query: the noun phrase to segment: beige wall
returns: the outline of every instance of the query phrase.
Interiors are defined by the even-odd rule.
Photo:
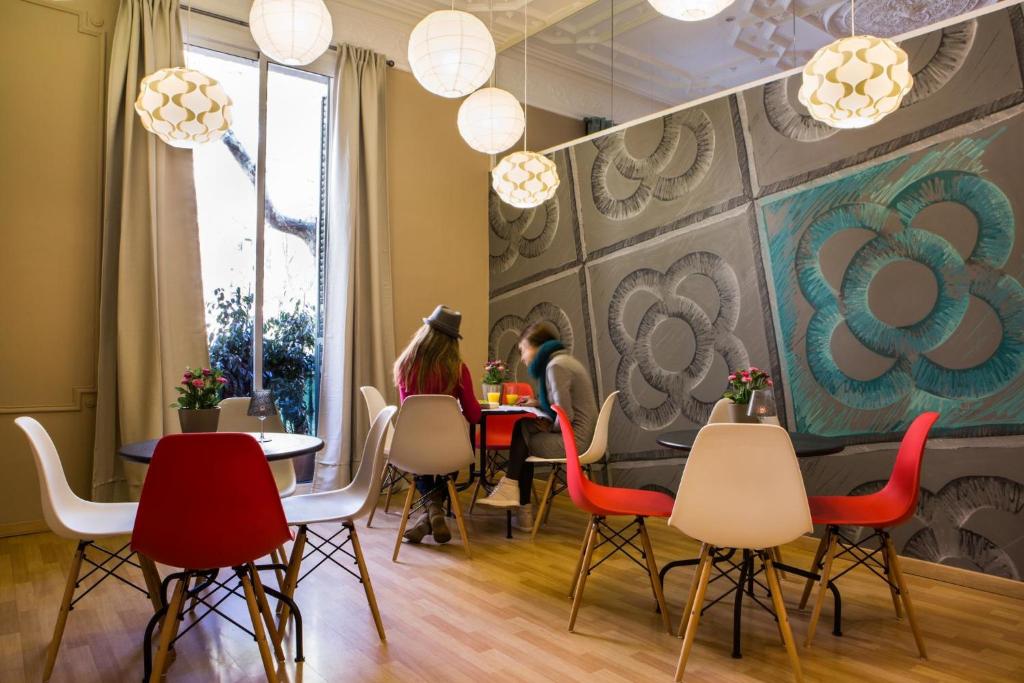
[[[84,496],[90,488],[93,431],[102,163],[103,101],[106,35],[113,27],[118,0],[4,0],[0,5],[0,175],[0,355],[0,501],[0,534],[24,529],[40,519],[36,476],[26,441],[12,420],[25,413],[39,419],[53,436],[73,488]]]

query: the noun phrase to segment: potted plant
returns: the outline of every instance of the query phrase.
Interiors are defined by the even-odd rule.
[[[769,375],[756,367],[752,367],[748,369],[736,370],[728,376],[729,384],[722,397],[731,400],[731,417],[733,422],[757,422],[758,420],[747,415],[748,407],[753,391],[767,388],[772,386],[773,382]]]
[[[503,383],[509,380],[510,374],[504,361],[498,360],[489,360],[485,366],[485,372],[483,378],[483,390],[484,398],[490,401],[490,395],[495,393],[499,395],[499,402]]]
[[[216,432],[219,420],[219,407],[224,387],[229,382],[222,371],[208,368],[186,368],[180,384],[176,389],[179,395],[177,401],[170,405],[178,409],[179,421],[183,433]]]

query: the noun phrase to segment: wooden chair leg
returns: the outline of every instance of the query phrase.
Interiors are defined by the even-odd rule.
[[[701,554],[706,557],[699,573],[694,579],[694,584],[696,588],[693,601],[688,615],[684,615],[684,619],[687,623],[674,679],[678,683],[682,680],[685,669],[695,638],[703,608],[704,600],[713,563],[707,556],[710,549],[705,543]]]
[[[827,591],[833,563],[836,551],[837,539],[836,535],[829,530],[828,535],[828,540],[824,557],[824,564],[822,568],[815,602],[810,618],[804,647],[810,647]]]
[[[898,587],[892,570],[892,566],[887,547],[884,551],[886,580],[889,585],[890,593],[897,620],[902,620],[903,614]]]
[[[553,465],[550,473],[545,485],[543,496],[540,500],[540,505],[534,521],[534,525],[531,534],[531,541],[535,538],[544,519],[545,513],[551,502],[551,494],[558,467]]]
[[[771,551],[762,554],[762,559],[780,632],[790,661],[796,683],[803,683],[802,671],[791,628],[783,599],[781,585],[774,564]]]
[[[73,557],[60,607],[51,640],[47,650],[46,659],[42,680],[47,681],[51,676],[59,649],[79,577],[86,547],[86,542],[79,542]],[[159,592],[157,592],[157,600],[159,603]]]
[[[154,612],[159,610],[162,606],[161,601],[161,580],[155,564],[151,559],[140,554],[137,554],[144,580]]]
[[[580,564],[578,577],[575,582],[573,600],[568,628],[568,632],[574,632],[575,623],[581,603],[592,560],[594,550],[597,543],[599,520],[592,515],[584,555]]]
[[[471,497],[471,501],[470,505],[468,509],[468,514],[472,515],[473,514],[480,490],[482,486],[482,477],[478,477],[474,483],[472,492]]]
[[[403,509],[397,536],[393,553],[392,561],[397,563],[397,558],[401,547],[403,538],[407,525],[414,495],[416,490],[414,486],[410,486],[408,490],[403,507]]]
[[[681,616],[681,620],[678,633],[679,638],[684,637],[686,628],[698,588],[700,577],[705,564],[711,562],[713,558],[710,555],[710,546],[707,544],[702,544],[697,565],[695,571],[690,587],[686,604]]]
[[[273,611],[271,609],[258,573],[254,566],[250,563],[249,568],[252,574],[252,583],[259,610],[264,622],[274,648],[274,654],[279,662],[285,661],[284,652],[282,648],[283,630],[276,627]]]
[[[261,616],[261,609],[251,580],[247,572],[241,574],[241,582],[253,630],[259,649],[268,683],[277,683],[276,667],[266,636]]]
[[[288,555],[283,545],[274,550],[271,555],[273,563],[287,566],[288,562]],[[280,568],[274,568],[275,577],[278,585],[278,590],[282,590],[284,585],[285,578],[284,573]]]
[[[817,571],[822,561],[830,534],[830,530],[826,528],[825,534],[822,537],[817,547],[813,561],[810,567],[812,573]],[[809,577],[806,581],[798,608],[802,610],[805,608],[812,591],[815,581]]]
[[[775,565],[784,564],[781,547],[777,546],[771,549],[770,554]],[[778,567],[776,567],[776,573],[781,581],[788,581],[788,576],[785,571]]]
[[[900,567],[896,551],[890,536],[887,533],[884,537],[890,571],[896,580],[902,602],[921,658],[928,659],[922,634],[919,627],[907,584]]]
[[[175,587],[163,623],[160,627],[158,645],[150,676],[149,683],[159,683],[163,675],[168,662],[168,657],[173,640],[177,633],[184,601],[186,580],[180,579],[175,582]]]
[[[471,558],[471,551],[465,522],[454,481],[450,477],[447,481],[447,485],[451,510],[455,517],[461,538],[467,558]]]
[[[594,516],[590,515],[586,526],[584,532],[576,565],[574,570],[572,582],[568,596],[571,600],[574,598],[576,588],[583,561],[585,556],[593,522]]]
[[[672,634],[671,620],[663,592],[663,588],[649,535],[643,518],[639,518],[638,522],[651,585],[667,633]]]
[[[365,560],[354,524],[350,522],[345,522],[344,525],[348,529],[361,580],[372,615],[381,641],[386,643],[386,636],[375,595],[368,570],[366,566]]]
[[[386,479],[389,483],[385,499],[384,513],[388,515],[391,500],[396,489],[398,474],[397,470],[389,463],[386,467],[385,475]],[[404,481],[404,477],[400,479]]]
[[[292,547],[292,551],[285,574],[285,582],[281,591],[286,597],[293,599],[296,590],[307,537],[307,526],[300,526]],[[290,605],[280,600],[277,605],[278,623],[277,631],[284,636],[290,614]]]

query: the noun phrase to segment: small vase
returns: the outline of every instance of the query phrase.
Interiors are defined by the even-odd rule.
[[[729,403],[730,414],[730,418],[733,423],[758,423],[758,418],[749,416],[747,415],[749,404]]]
[[[205,409],[179,409],[178,414],[182,433],[191,433],[216,432],[218,427],[220,411],[219,407]]]

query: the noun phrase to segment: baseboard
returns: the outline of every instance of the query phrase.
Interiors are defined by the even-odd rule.
[[[34,520],[32,521],[4,524],[0,524],[0,538],[24,535],[44,532],[49,530],[44,520]]]
[[[909,557],[900,556],[901,567],[906,574],[934,580],[1008,597],[1024,600],[1024,582],[986,574]],[[810,536],[805,536],[792,543],[799,548],[813,554],[821,540]]]

